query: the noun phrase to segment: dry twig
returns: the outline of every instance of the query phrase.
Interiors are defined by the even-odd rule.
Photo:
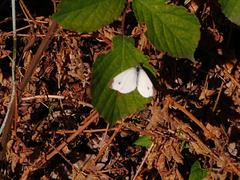
[[[206,137],[208,138],[215,137],[215,135],[208,130],[203,124],[203,123],[196,118],[192,113],[187,110],[182,106],[174,100],[169,96],[168,95],[167,99],[170,103],[171,104],[177,108],[190,118],[191,120],[203,130]]]
[[[41,43],[34,57],[33,58],[29,68],[28,68],[26,73],[23,79],[18,88],[18,97],[21,97],[21,95],[30,79],[37,66],[40,61],[42,54],[46,49],[51,41],[51,39],[53,36],[53,35],[57,28],[57,23],[53,21],[49,28],[46,36]],[[15,95],[12,101],[14,101],[13,102],[9,108],[9,112],[6,116],[6,121],[7,125],[4,128],[1,135],[1,141],[2,149],[3,149],[0,153],[0,160],[4,159],[6,150],[6,144],[8,141],[8,137],[11,127],[13,117],[15,114],[15,107],[17,103],[17,100]]]

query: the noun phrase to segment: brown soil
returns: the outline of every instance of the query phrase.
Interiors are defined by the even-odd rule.
[[[93,62],[99,54],[103,54],[109,51],[111,47],[111,42],[109,38],[121,32],[121,20],[117,20],[112,24],[93,33],[84,34],[68,31],[60,27],[55,27],[49,17],[54,11],[53,2],[48,0],[34,2],[28,1],[22,4],[17,1],[17,26],[18,30],[17,44],[16,75],[19,91],[12,117],[13,123],[6,146],[2,143],[1,148],[2,153],[6,149],[5,158],[1,158],[0,166],[3,179],[133,179],[136,175],[136,179],[187,179],[189,175],[191,166],[198,159],[202,167],[207,170],[209,179],[237,179],[240,175],[239,155],[240,151],[240,53],[240,29],[225,18],[217,5],[211,2],[188,6],[189,9],[195,10],[201,24],[201,40],[195,54],[196,63],[183,59],[177,60],[155,49],[146,39],[136,21],[132,12],[127,13],[125,21],[126,33],[133,36],[136,40],[136,47],[142,47],[144,53],[150,57],[150,62],[157,71],[158,92],[152,101],[143,111],[136,113],[129,117],[124,122],[118,122],[114,127],[109,127],[93,108],[91,104],[91,75]],[[0,125],[2,123],[7,111],[12,89],[11,70],[12,42],[10,1],[4,0],[0,3]],[[142,135],[151,135],[153,142],[152,146],[147,148],[132,144]],[[45,41],[46,51],[39,45]],[[50,31],[52,38],[45,40]],[[29,79],[25,76],[29,73]],[[30,72],[33,67],[33,73]]]

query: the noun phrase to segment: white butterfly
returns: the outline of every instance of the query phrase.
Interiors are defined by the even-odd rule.
[[[119,92],[124,94],[129,93],[133,91],[137,88],[138,91],[143,97],[148,98],[153,96],[153,85],[150,79],[147,74],[142,68],[138,66],[139,67],[132,67],[122,72],[113,78],[113,82],[112,83],[111,88]]]

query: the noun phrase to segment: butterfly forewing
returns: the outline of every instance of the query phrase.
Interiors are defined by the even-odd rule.
[[[145,71],[141,68],[139,68],[138,76],[137,81],[137,89],[138,91],[143,97],[148,98],[153,96],[153,86],[152,82]]]
[[[137,86],[137,78],[138,74],[137,69],[136,67],[132,67],[122,72],[113,78],[113,80],[111,88],[115,90],[120,92],[121,93],[125,94],[135,90]]]

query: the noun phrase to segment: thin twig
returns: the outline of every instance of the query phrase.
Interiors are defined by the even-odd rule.
[[[124,123],[122,121],[122,123],[117,126],[119,127],[116,127],[116,129],[113,134],[109,140],[100,150],[98,154],[94,160],[94,164],[96,164],[96,163],[101,157],[103,155],[107,148],[112,142],[115,137],[119,132],[122,128]]]
[[[218,93],[217,99],[216,100],[212,111],[215,112],[217,105],[219,101],[222,90],[223,89],[224,81],[222,81],[220,89]]]
[[[226,167],[231,167],[234,172],[240,177],[240,169],[237,163],[232,162],[228,155],[223,154],[219,155],[215,153],[217,152],[212,151],[208,146],[204,144],[200,138],[194,133],[192,132],[190,128],[181,128],[184,132],[188,134],[192,139],[196,141],[199,146],[203,149],[204,149],[205,152],[216,160],[216,162],[221,162],[221,163],[226,165]],[[175,121],[181,125],[178,126],[183,127],[187,127],[184,123],[179,120],[178,119],[174,117]]]
[[[53,35],[57,28],[57,23],[54,21],[52,21],[52,23],[49,28],[49,30],[46,36],[42,41],[38,49],[31,62],[30,66],[27,71],[22,81],[19,86],[20,94],[23,91],[30,79],[37,66],[40,61],[42,54],[47,48],[51,41],[51,39],[53,36]]]
[[[32,25],[29,25],[16,29],[16,31],[14,32],[18,32],[29,28],[33,26]],[[3,36],[13,36],[13,31],[9,31],[11,32],[3,33]],[[19,34],[18,35],[19,37]],[[27,35],[27,34],[26,33],[26,35]],[[29,37],[29,34],[28,35]]]
[[[137,179],[137,177],[140,172],[142,168],[142,167],[146,161],[147,158],[151,152],[152,148],[154,147],[154,143],[152,143],[146,154],[141,163],[134,177],[133,176],[133,180]]]
[[[18,96],[21,97],[21,95],[30,79],[37,66],[40,61],[42,54],[48,46],[54,33],[57,29],[57,23],[53,21],[49,28],[46,36],[41,43],[36,53],[33,58],[29,68],[28,69],[22,81],[19,86]],[[4,120],[3,125],[1,128],[2,130],[0,142],[1,142],[2,150],[1,152],[0,150],[0,160],[3,160],[5,156],[6,149],[6,145],[8,141],[9,131],[10,133],[11,128],[12,120],[15,114],[15,110],[17,102],[17,97],[15,96],[11,96],[13,97],[10,102],[8,107],[8,111],[7,112]],[[14,10],[15,7],[15,4],[11,6]],[[16,26],[15,22],[14,24],[13,22],[13,27]],[[14,56],[14,52],[13,50],[13,54]],[[14,0],[11,1],[14,2]],[[16,13],[12,14],[15,15],[15,14]]]
[[[27,97],[20,99],[23,101],[27,101],[39,99],[60,99],[60,100],[65,98],[65,96],[55,95],[37,95],[35,96]],[[93,108],[93,105],[89,103],[81,101],[78,102],[78,103],[84,106],[86,106],[92,108]]]
[[[28,23],[30,18],[34,23],[36,23],[34,19],[29,11],[26,6],[23,0],[19,0],[19,3],[21,8],[23,12],[23,13],[28,20]]]
[[[117,129],[115,128],[111,128],[109,129],[106,128],[102,129],[96,129],[84,130],[83,133],[93,133],[104,132],[109,131],[107,132],[111,131],[115,131]],[[76,132],[78,130],[58,130],[53,133],[60,134],[72,134]]]
[[[99,144],[100,148],[101,147],[103,146],[105,141],[107,137],[107,135],[109,128],[109,124],[108,122],[105,133],[104,132],[103,137]]]
[[[11,61],[12,63],[12,69],[11,67],[12,73],[12,90],[11,97],[10,101],[8,105],[8,109],[3,122],[0,129],[0,135],[2,135],[1,140],[2,147],[3,149],[0,154],[0,159],[4,159],[3,158],[5,154],[8,133],[11,127],[12,118],[11,117],[13,113],[14,115],[14,109],[16,101],[16,91],[15,72],[15,63],[16,59],[17,43],[16,24],[16,19],[15,4],[15,0],[13,0],[11,1],[12,7],[12,19],[13,37],[13,57]],[[11,108],[12,107],[14,108]]]
[[[50,145],[51,147],[58,152],[58,153],[71,167],[78,173],[76,174],[80,174],[80,171],[78,167],[76,166],[73,165],[75,164],[72,164],[70,160],[69,160],[59,151],[51,144]]]
[[[85,129],[100,116],[98,114],[96,111],[93,111],[84,121],[82,126],[80,126],[78,130],[73,134],[69,137],[68,136],[67,140],[62,143],[51,152],[45,157],[45,155],[41,155],[43,156],[37,160],[34,164],[35,166],[33,167],[38,168],[40,168],[42,166],[55,155],[70,142],[75,139],[78,135],[82,133],[84,129]]]
[[[5,117],[1,127],[0,130],[0,134],[2,134],[2,132],[5,126],[6,126],[6,122],[9,115],[10,108],[12,105],[14,101],[14,98],[16,94],[16,90],[15,75],[15,68],[16,54],[17,44],[16,27],[16,21],[15,6],[15,2],[16,1],[12,0],[12,14],[13,20],[12,24],[13,30],[13,57],[12,59],[9,57],[11,59],[12,65],[12,80],[11,78],[12,84],[12,90],[11,99],[8,105],[8,110]]]
[[[47,160],[51,159],[54,155],[64,147],[68,144],[66,143],[68,143],[75,139],[78,135],[82,133],[84,129],[85,129],[94,121],[99,117],[98,113],[95,111],[94,111],[86,118],[85,122],[87,122],[82,126],[73,134],[68,138],[67,139],[65,142],[60,145],[53,151],[49,154],[48,154],[46,158]]]
[[[240,87],[240,83],[230,74],[229,73],[225,68],[224,71],[225,75],[229,77],[236,85],[239,89]]]
[[[173,99],[169,96],[168,95],[167,99],[170,103],[171,104],[177,108],[190,118],[190,120],[191,120],[201,128],[204,132],[204,133],[207,138],[211,137],[215,137],[215,135],[208,130],[203,124],[203,123],[196,118],[192,113],[187,110]]]
[[[28,101],[38,99],[50,99],[48,98],[55,99],[64,99],[65,97],[66,96],[52,95],[35,95],[37,96],[25,97],[20,100],[24,101]]]

